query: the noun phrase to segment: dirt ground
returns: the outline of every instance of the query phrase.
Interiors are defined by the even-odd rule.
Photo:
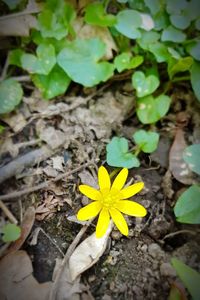
[[[27,85],[27,94],[20,108],[10,118],[2,120],[7,126],[1,141],[1,162],[0,174],[6,177],[1,182],[1,195],[23,191],[21,196],[8,197],[4,201],[17,219],[21,221],[23,214],[29,206],[33,205],[36,210],[35,220],[30,234],[22,247],[28,253],[33,265],[33,274],[40,284],[51,280],[57,258],[61,258],[73,241],[82,226],[73,217],[81,206],[86,204],[88,200],[79,193],[77,188],[80,183],[95,185],[98,166],[105,164],[106,145],[113,136],[123,136],[129,139],[131,149],[134,145],[131,137],[136,130],[149,128],[138,121],[134,108],[135,102],[132,88],[129,81],[121,81],[93,89],[87,89],[83,91],[75,86],[71,87],[70,94],[60,97],[50,102],[42,101],[37,91],[31,91]],[[81,282],[87,292],[87,297],[83,290],[80,294],[82,299],[110,300],[114,299],[157,300],[168,299],[170,288],[173,284],[181,285],[184,295],[191,299],[183,287],[170,263],[171,257],[176,257],[200,272],[200,239],[198,226],[186,225],[176,222],[173,212],[173,207],[178,197],[190,184],[190,179],[186,178],[185,184],[178,180],[177,173],[179,166],[173,164],[171,152],[175,141],[180,144],[176,139],[177,128],[184,134],[185,143],[200,142],[200,107],[187,85],[181,85],[171,91],[172,103],[171,108],[167,116],[151,127],[161,135],[158,149],[152,155],[140,154],[141,166],[130,170],[129,179],[145,182],[145,189],[133,198],[147,208],[148,214],[144,219],[127,217],[130,232],[128,238],[124,237],[114,228],[109,238],[105,252],[95,264],[81,275]],[[95,226],[91,225],[82,237],[82,241],[95,230]],[[42,187],[28,193],[27,190],[42,184]],[[181,156],[181,149],[177,149],[177,154]],[[21,157],[20,166],[16,160]],[[8,164],[14,161],[14,166]],[[39,152],[33,153],[36,148]],[[114,169],[107,166],[110,171]]]

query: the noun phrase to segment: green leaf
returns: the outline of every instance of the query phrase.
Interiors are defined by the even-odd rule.
[[[32,79],[34,83],[41,91],[45,99],[51,99],[54,97],[65,93],[71,81],[71,80],[67,74],[57,65],[56,65],[48,75],[33,74]]]
[[[142,35],[140,39],[137,39],[137,41],[141,48],[145,49],[143,50],[148,50],[150,44],[154,44],[155,43],[159,40],[160,36],[160,34],[152,30],[147,32],[146,31],[142,32]]]
[[[178,259],[176,258],[172,258],[171,262],[178,275],[191,295],[193,300],[199,300],[200,290],[200,273],[188,266]]]
[[[117,24],[115,24],[115,28],[122,34],[131,39],[141,38],[141,34],[139,30],[138,29],[142,24],[142,19],[138,11],[127,9],[126,10],[120,11],[117,15]]]
[[[200,83],[199,85],[200,79],[200,63],[198,62],[194,62],[190,70],[191,76],[191,81],[192,87],[196,96],[199,101],[200,101]]]
[[[181,195],[178,199],[174,208],[174,212],[178,222],[192,224],[199,224],[200,222],[200,187],[196,185],[194,185],[190,187],[184,192]]]
[[[168,72],[170,79],[172,79],[176,73],[182,72],[189,71],[193,63],[193,58],[191,57],[183,57],[185,58],[181,58],[177,61],[176,59],[170,59],[168,65]]]
[[[148,131],[142,130],[138,130],[133,134],[133,138],[135,142],[144,153],[150,153],[154,152],[157,148],[159,139],[159,134],[155,132]]]
[[[170,14],[180,14],[181,12],[182,11],[186,9],[188,4],[186,0],[167,0],[167,12]]]
[[[200,41],[193,43],[189,45],[188,44],[187,50],[193,58],[199,61],[200,61]]]
[[[5,242],[9,242],[17,240],[20,236],[21,232],[21,228],[18,226],[14,224],[6,224],[2,229],[1,231],[3,234],[2,240]]]
[[[149,9],[152,15],[154,15],[158,13],[160,11],[161,7],[161,1],[159,0],[144,0],[145,4]]]
[[[184,42],[186,38],[186,34],[181,31],[170,25],[171,26],[169,26],[165,29],[163,31],[161,37],[161,41],[170,41],[176,43],[180,43]]]
[[[71,22],[74,20],[76,15],[74,10],[71,5],[67,3],[64,1],[57,1],[56,5],[52,7],[49,4],[38,16],[38,26],[41,33],[43,37],[48,38],[52,37],[57,39],[59,40],[67,36],[69,32],[73,31],[71,26]]]
[[[200,31],[200,17],[195,21],[195,25],[196,29]]]
[[[8,5],[9,9],[12,10],[16,8],[17,8],[17,6],[23,1],[21,0],[3,0],[4,3]]]
[[[88,5],[87,6],[85,10],[85,19],[86,23],[94,25],[103,26],[107,27],[108,26],[113,26],[116,22],[116,18],[115,16],[110,14],[106,14],[105,11],[104,7],[102,3],[92,3]]]
[[[40,44],[37,48],[36,52],[38,56],[36,56],[32,54],[26,54],[26,53],[21,56],[21,61],[22,67],[30,73],[34,74],[34,73],[46,75],[51,71],[56,62],[55,51],[54,46],[50,44],[49,45],[45,44]]]
[[[114,61],[114,65],[118,72],[121,72],[126,69],[132,69],[137,67],[142,64],[143,60],[144,60],[143,56],[138,56],[140,55],[133,57],[132,58],[131,53],[125,52],[124,52],[115,57]]]
[[[149,46],[149,50],[155,57],[158,63],[164,62],[168,61],[171,56],[169,53],[167,48],[163,43],[157,42],[158,43],[150,44]]]
[[[132,82],[133,86],[136,90],[137,96],[139,97],[143,97],[153,93],[156,90],[160,83],[158,77],[154,75],[145,76],[145,74],[141,71],[135,71],[132,77]]]
[[[173,25],[177,28],[183,30],[189,27],[189,26],[191,22],[190,18],[188,16],[184,15],[171,15],[170,18],[170,20],[172,24]]]
[[[16,81],[12,79],[7,79],[1,82],[0,83],[0,114],[3,114],[8,113],[15,109],[16,106],[20,103],[22,99],[23,91],[20,84]]]
[[[22,55],[24,54],[23,50],[19,49],[16,49],[9,52],[9,64],[19,66],[17,67],[22,67],[21,60]]]
[[[90,87],[95,85],[102,81],[105,81],[113,75],[114,65],[107,62],[99,62],[100,58],[102,58],[105,53],[105,45],[98,37],[93,39],[84,40],[78,39],[72,42],[69,42],[68,47],[64,48],[59,54],[57,58],[58,63],[71,78],[72,80],[81,84],[85,86]]]
[[[151,95],[143,98],[139,98],[137,101],[137,107],[136,112],[139,119],[143,124],[151,124],[156,122],[166,115],[169,109],[171,100],[168,96],[162,94],[156,98],[155,98]]]
[[[107,146],[106,148],[107,154],[106,158],[108,165],[116,167],[123,167],[127,168],[138,167],[140,166],[140,163],[136,156],[129,152],[128,151],[128,140],[124,138],[117,137],[113,137],[111,141]]]
[[[183,153],[183,157],[184,161],[188,164],[189,168],[194,172],[200,175],[200,161],[199,157],[200,153],[200,144],[195,144],[186,148]]]

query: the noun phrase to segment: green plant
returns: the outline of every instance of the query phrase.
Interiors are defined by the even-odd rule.
[[[18,226],[14,224],[9,223],[5,225],[4,225],[2,229],[1,227],[1,232],[3,235],[2,240],[5,242],[9,242],[17,240],[20,236],[21,232],[21,228]]]
[[[139,130],[133,134],[133,139],[136,145],[134,151],[129,151],[128,148],[128,141],[126,138],[122,137],[113,137],[111,141],[108,144],[106,148],[107,154],[106,158],[108,165],[116,167],[123,167],[127,168],[138,167],[140,166],[140,162],[138,158],[137,157],[138,155],[141,151],[145,153],[151,153],[156,150],[158,143],[159,139],[159,135],[157,133],[149,131],[141,130]]]

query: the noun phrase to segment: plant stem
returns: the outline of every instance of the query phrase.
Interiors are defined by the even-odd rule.
[[[111,179],[119,172],[120,168],[115,168],[110,174],[110,179]]]
[[[190,80],[190,76],[186,75],[188,76],[177,77],[173,79],[172,78],[172,82],[176,82],[181,81]]]

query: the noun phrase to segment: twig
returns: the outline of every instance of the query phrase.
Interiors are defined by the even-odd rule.
[[[72,170],[59,175],[55,178],[42,183],[32,187],[24,189],[24,190],[14,192],[4,195],[0,195],[0,200],[8,200],[15,199],[22,196],[48,187],[50,183],[59,181],[60,180],[77,172],[83,168],[90,166],[88,165],[92,165],[96,162],[92,161],[90,161]]]
[[[7,216],[11,223],[17,224],[18,222],[17,220],[11,212],[1,200],[0,201],[0,207],[6,216]]]
[[[23,75],[21,76],[16,76],[10,77],[10,78],[19,82],[27,82],[31,81],[31,77],[28,75]]]
[[[51,289],[49,297],[49,300],[53,300],[57,299],[57,292],[59,287],[60,279],[65,269],[67,264],[70,257],[74,251],[76,247],[80,241],[83,235],[86,231],[88,227],[91,223],[93,219],[89,221],[88,224],[84,225],[76,236],[75,238],[69,247],[66,253],[61,266],[56,275],[56,277]]]
[[[183,229],[185,230],[181,230],[174,232],[170,233],[164,236],[165,237],[161,240],[164,240],[168,238],[171,238],[177,235],[186,233],[187,234],[195,235],[199,233],[200,233],[200,230],[193,231],[191,230]]]
[[[2,73],[0,79],[0,81],[3,81],[6,77],[7,72],[9,64],[9,54],[8,54],[4,65]]]

